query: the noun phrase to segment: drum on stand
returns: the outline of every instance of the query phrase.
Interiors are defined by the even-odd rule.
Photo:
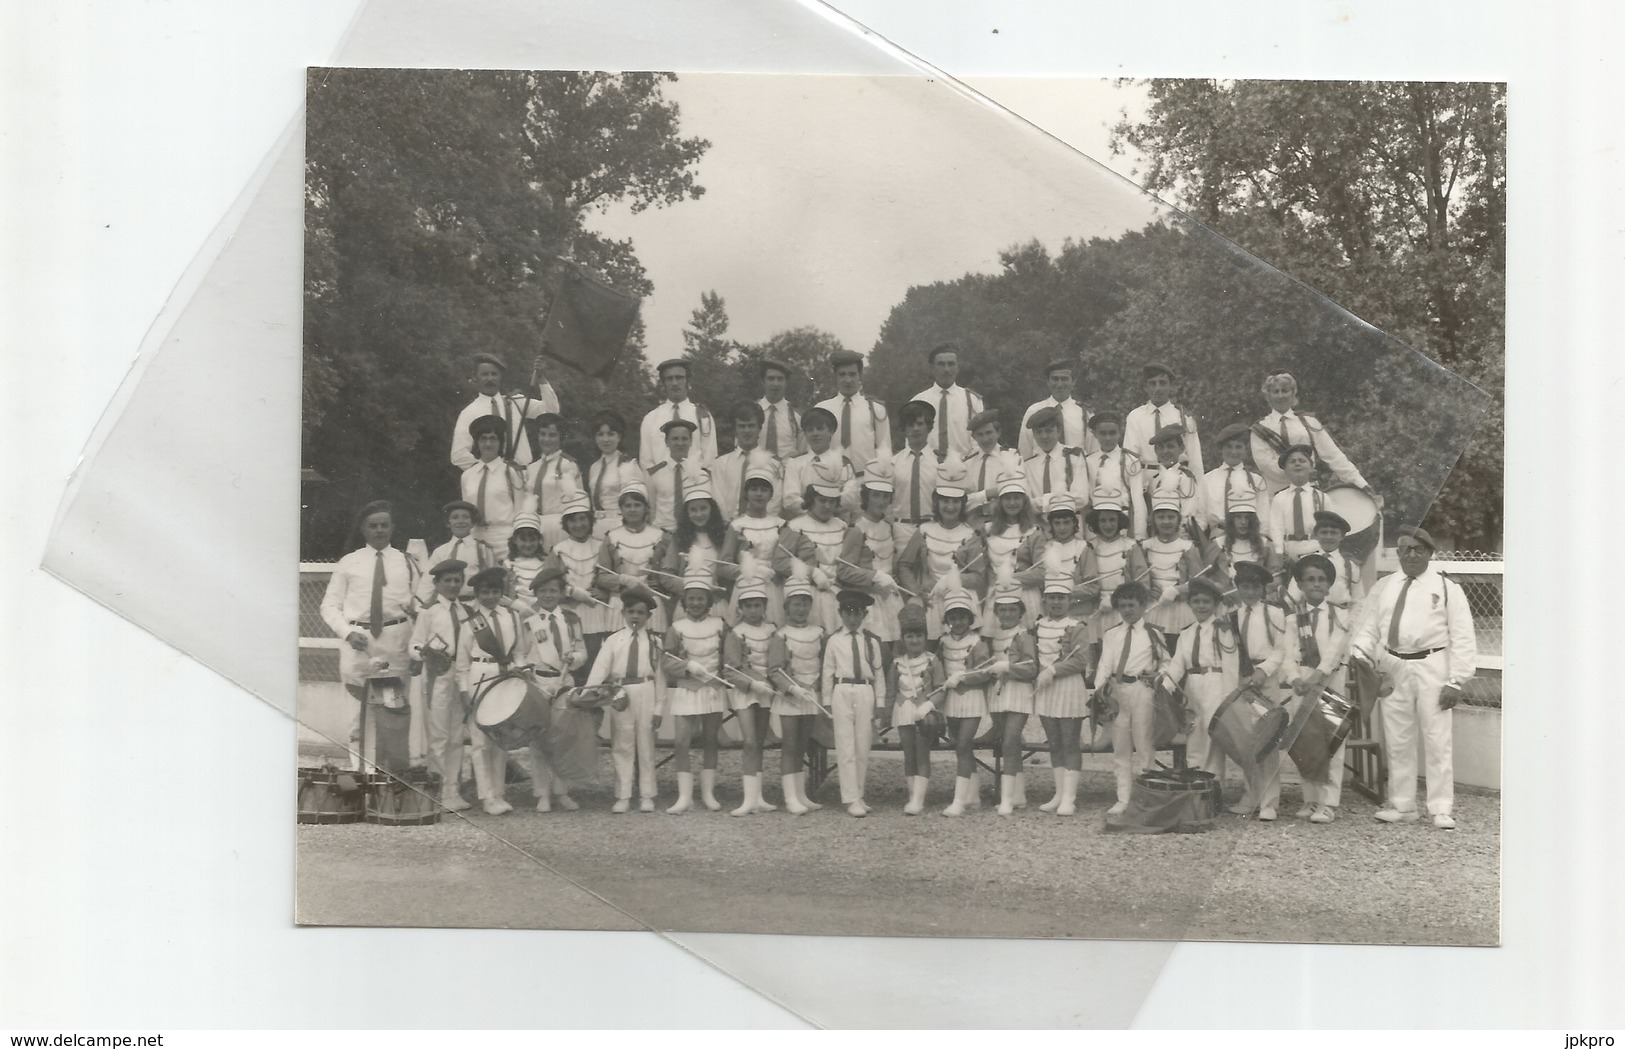
[[[1133,783],[1128,808],[1120,816],[1107,816],[1106,830],[1143,834],[1181,832],[1186,833],[1206,831],[1213,827],[1223,806],[1220,782],[1213,773],[1198,768],[1153,769],[1140,774]]]
[[[437,803],[441,790],[441,776],[421,767],[413,767],[397,775],[374,775],[368,777],[365,821],[374,824],[398,826],[414,826],[438,823],[443,812]]]
[[[328,766],[317,768],[298,768],[297,822],[303,824],[350,824],[362,821],[365,804],[365,783],[362,773],[340,770]]]
[[[1319,784],[1329,783],[1331,760],[1350,734],[1359,711],[1356,703],[1326,688],[1313,704],[1313,708],[1288,751],[1304,780]]]
[[[545,695],[527,675],[519,671],[508,671],[482,685],[474,698],[474,724],[502,748],[509,750],[530,746],[545,737],[551,725],[551,704]]]

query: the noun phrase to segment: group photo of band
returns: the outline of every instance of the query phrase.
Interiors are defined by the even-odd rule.
[[[892,405],[864,394],[865,356],[842,350],[829,358],[837,395],[809,406],[788,403],[792,366],[770,358],[753,363],[762,395],[733,405],[705,405],[691,397],[689,361],[678,356],[656,365],[661,400],[639,418],[598,410],[586,435],[567,433],[546,354],[518,364],[485,352],[469,360],[470,399],[446,442],[461,485],[444,493],[444,534],[425,560],[398,549],[388,500],[356,509],[357,548],[334,565],[320,613],[342,644],[340,675],[354,702],[351,748],[396,775],[407,771],[406,740],[416,728],[427,774],[411,781],[441,811],[508,814],[509,759],[522,763],[537,812],[578,809],[572,783],[596,783],[601,739],[613,770],[608,813],[811,814],[826,764],[847,817],[894,805],[907,815],[1100,814],[1121,829],[1166,829],[1171,817],[1135,785],[1165,768],[1166,747],[1208,808],[1268,822],[1282,817],[1282,762],[1297,768],[1302,798],[1285,816],[1327,825],[1340,815],[1346,739],[1362,697],[1386,758],[1386,796],[1374,819],[1453,829],[1452,711],[1477,663],[1472,614],[1458,584],[1429,567],[1435,540],[1420,526],[1398,529],[1398,572],[1376,579],[1382,502],[1315,413],[1299,407],[1299,382],[1286,371],[1259,376],[1259,414],[1204,433],[1199,407],[1179,401],[1180,377],[1163,363],[1144,363],[1141,390],[1075,396],[1084,361],[1060,358],[1032,376],[1033,404],[994,406],[959,382],[960,347],[948,341],[920,351],[921,393]],[[877,798],[865,783],[876,742],[901,750],[907,794]],[[1116,789],[1108,796],[1079,795],[1084,748],[1111,750]],[[718,792],[725,719],[740,750],[740,792]],[[955,767],[952,799],[927,797],[935,750]],[[588,435],[599,455],[578,462],[563,441]],[[1417,800],[1418,755],[1425,761],[1426,803]],[[719,447],[719,420],[731,422],[732,448]]]

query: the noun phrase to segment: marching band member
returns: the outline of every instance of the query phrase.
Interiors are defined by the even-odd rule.
[[[985,407],[980,395],[958,384],[959,362],[959,346],[952,342],[944,342],[932,348],[926,355],[934,374],[934,384],[911,399],[934,406],[933,423],[928,442],[940,463],[951,454],[963,460],[973,451],[974,443],[970,434],[970,419],[983,412]]]
[[[1029,588],[1047,586],[1051,577],[1064,575],[1071,579],[1077,577],[1077,569],[1088,548],[1079,528],[1077,503],[1069,493],[1059,492],[1050,496],[1046,505],[1045,520],[1047,527],[1034,530],[1017,550],[1015,578]],[[1082,611],[1081,594],[1073,600],[1072,609]]]
[[[988,691],[988,710],[993,722],[998,751],[1003,760],[998,815],[1007,816],[1027,805],[1023,759],[1023,733],[1027,719],[1034,713],[1033,682],[1038,672],[1036,644],[1032,630],[1021,626],[1028,607],[1024,589],[1012,579],[995,586],[992,598],[996,628],[984,632],[993,664],[985,672],[990,683]]]
[[[734,686],[728,697],[742,736],[743,802],[729,814],[736,817],[776,810],[762,796],[763,745],[769,728],[771,702],[776,691],[772,681],[788,662],[788,655],[775,627],[765,619],[770,593],[759,580],[753,578],[741,583],[734,596],[740,617],[724,639],[722,676]]]
[[[1144,490],[1141,475],[1143,465],[1139,456],[1120,444],[1123,428],[1122,416],[1113,411],[1101,411],[1092,416],[1089,424],[1098,449],[1086,457],[1089,490],[1113,489],[1124,494],[1126,500],[1124,510],[1128,518],[1125,532],[1135,539],[1142,540],[1147,536],[1147,518],[1136,494]]]
[[[366,544],[341,558],[330,576],[321,606],[322,620],[345,643],[340,649],[340,679],[357,703],[351,714],[349,738],[352,742],[352,767],[359,769],[365,756],[356,753],[361,703],[367,702],[366,681],[390,671],[392,676],[406,677],[409,670],[409,645],[412,632],[413,594],[421,568],[413,557],[389,545],[393,532],[392,504],[377,500],[363,507],[357,518],[357,528]],[[376,750],[376,733],[370,741]]]
[[[1033,413],[1027,421],[1027,426],[1034,439],[1034,453],[1022,463],[1027,489],[1039,507],[1046,507],[1052,495],[1062,493],[1069,495],[1079,507],[1088,504],[1089,474],[1081,449],[1060,445],[1061,413],[1060,408],[1045,408]]]
[[[1319,547],[1316,552],[1326,557],[1333,565],[1336,571],[1325,600],[1343,613],[1342,618],[1351,628],[1359,623],[1363,603],[1361,564],[1340,549],[1342,541],[1349,531],[1349,524],[1341,515],[1329,510],[1319,510],[1314,515],[1313,535]],[[1302,591],[1294,575],[1289,579],[1285,594],[1288,605],[1294,605],[1302,601]]]
[[[998,412],[988,409],[971,418],[970,431],[975,447],[964,459],[968,480],[968,509],[967,518],[973,526],[979,528],[985,524],[998,497],[997,484],[999,478],[1014,470],[1019,473],[1022,459],[1015,450],[1000,445],[1000,425]]]
[[[892,450],[892,438],[887,410],[884,404],[861,393],[861,382],[864,363],[863,354],[841,349],[829,357],[836,384],[837,395],[815,405],[829,412],[837,420],[835,445],[855,464],[864,464],[878,457],[890,457]]]
[[[1374,668],[1390,691],[1379,699],[1389,772],[1387,804],[1374,817],[1385,824],[1417,821],[1416,792],[1417,731],[1419,727],[1426,756],[1427,806],[1436,829],[1455,829],[1453,814],[1452,711],[1462,697],[1462,686],[1475,674],[1477,654],[1472,615],[1461,586],[1430,566],[1435,547],[1431,536],[1421,527],[1402,528],[1397,546],[1401,571],[1380,580],[1367,596],[1367,608],[1351,645],[1351,656]]]
[[[550,553],[564,537],[562,522],[562,506],[573,493],[585,492],[579,465],[562,450],[563,422],[557,414],[545,414],[536,418],[533,429],[537,445],[537,457],[525,471],[526,486],[534,501],[533,508],[540,521],[544,548]]]
[[[1147,464],[1142,474],[1147,509],[1165,499],[1177,502],[1181,515],[1181,530],[1190,538],[1199,542],[1205,540],[1206,532],[1200,480],[1191,467],[1178,460],[1184,444],[1184,431],[1171,424],[1154,435],[1151,442],[1157,456],[1156,460]]]
[[[866,465],[859,493],[859,510],[845,533],[837,564],[837,582],[841,587],[864,590],[874,599],[873,630],[882,642],[883,652],[888,660],[900,635],[898,616],[904,606],[903,597],[895,578],[896,560],[902,549],[896,537],[896,526],[888,517],[893,495],[893,480],[890,459],[877,458]]]
[[[782,506],[782,512],[786,518],[793,519],[806,511],[805,493],[815,474],[822,478],[835,476],[839,479],[835,483],[840,489],[837,510],[845,512],[856,510],[858,485],[856,466],[832,442],[836,423],[834,417],[823,408],[812,408],[802,415],[801,429],[807,448],[806,452],[785,461]]]
[[[782,460],[799,454],[805,450],[805,444],[796,410],[785,397],[790,375],[788,366],[779,360],[763,359],[758,366],[764,396],[756,403],[763,413],[762,444],[766,452]]]
[[[755,402],[744,402],[734,408],[733,417],[735,447],[715,460],[710,471],[713,493],[725,521],[729,521],[746,511],[745,481],[749,472],[766,467],[773,472],[774,488],[767,511],[776,517],[781,511],[781,494],[777,489],[777,475],[780,469],[779,460],[760,446],[762,412]]]
[[[567,498],[559,509],[565,536],[553,549],[552,555],[560,561],[565,571],[563,606],[578,619],[586,651],[586,660],[577,674],[578,683],[584,681],[586,669],[596,658],[598,650],[607,634],[618,628],[619,613],[610,602],[611,593],[603,564],[605,539],[593,532],[595,520],[589,499],[584,492],[573,492]]]
[[[674,531],[657,545],[650,573],[654,588],[667,592],[676,604],[685,601],[683,589],[689,576],[704,575],[717,583],[718,561],[726,536],[726,527],[716,506],[705,478],[701,476],[688,486],[682,504],[682,513]]]
[[[635,457],[627,455],[621,448],[626,430],[626,422],[619,413],[606,409],[598,412],[594,419],[594,441],[601,455],[587,469],[585,483],[596,519],[595,532],[606,536],[620,525],[619,499],[624,486],[635,480],[646,483],[642,469]]]
[[[976,533],[963,519],[966,495],[963,464],[951,458],[938,466],[932,500],[934,518],[919,526],[898,560],[898,575],[903,587],[914,594],[909,600],[926,604],[928,635],[934,640],[941,635],[944,593],[962,585],[961,565],[955,557]]]
[[[1079,607],[1087,616],[1085,622],[1092,652],[1098,656],[1100,642],[1106,631],[1121,621],[1109,600],[1101,601],[1126,581],[1147,579],[1149,572],[1145,552],[1141,544],[1126,533],[1128,517],[1124,494],[1118,489],[1098,489],[1093,493],[1091,509],[1085,514],[1085,523],[1094,536],[1088,541],[1075,571],[1075,584],[1081,600]]]
[[[657,786],[655,730],[665,686],[651,615],[659,603],[653,593],[638,583],[619,592],[619,604],[626,626],[604,640],[587,678],[587,687],[616,684],[625,690],[630,702],[625,710],[608,712],[611,722],[611,754],[616,776],[616,800],[611,811],[619,815],[630,811],[635,769],[640,796],[639,812],[654,813]]]
[[[521,662],[530,651],[531,643],[519,614],[500,603],[507,580],[506,571],[491,567],[474,575],[470,582],[475,592],[476,602],[468,606],[467,626],[471,629],[470,643],[459,648],[457,655],[457,672],[460,690],[469,697],[470,710],[477,708],[482,684],[505,673],[513,664]],[[502,815],[514,809],[505,799],[507,751],[475,722],[469,730],[471,744],[470,759],[474,769],[477,793],[485,812],[490,815]]]
[[[1278,686],[1278,675],[1285,662],[1287,639],[1284,617],[1278,609],[1263,602],[1266,589],[1275,579],[1265,567],[1252,562],[1238,562],[1234,569],[1239,606],[1230,612],[1229,617],[1238,648],[1238,684],[1257,687],[1268,703],[1279,703],[1284,699]],[[1272,774],[1271,763],[1278,761],[1278,755],[1271,755],[1256,771],[1256,780],[1249,780],[1246,791],[1241,801],[1228,810],[1234,814],[1246,816],[1256,811],[1260,821],[1273,821],[1277,814],[1275,806],[1262,804]]]
[[[1108,809],[1108,815],[1120,815],[1127,809],[1136,772],[1148,770],[1154,761],[1154,707],[1153,682],[1166,657],[1159,631],[1141,617],[1149,598],[1148,590],[1137,582],[1124,583],[1112,592],[1111,602],[1121,621],[1103,636],[1100,661],[1094,667],[1093,683],[1099,694],[1097,721],[1111,724],[1118,801]],[[1134,760],[1134,751],[1139,751],[1138,767]]]
[[[1206,547],[1203,575],[1220,584],[1222,589],[1229,590],[1235,586],[1237,565],[1244,562],[1260,565],[1278,582],[1283,574],[1281,559],[1274,548],[1261,536],[1258,516],[1252,503],[1238,500],[1232,503],[1223,531],[1215,534]]]
[[[1075,374],[1079,366],[1075,361],[1063,359],[1050,362],[1045,368],[1045,380],[1050,393],[1049,397],[1028,407],[1023,416],[1019,441],[1019,455],[1024,460],[1033,456],[1037,449],[1036,439],[1030,427],[1030,420],[1035,413],[1050,408],[1056,408],[1060,414],[1058,441],[1064,447],[1080,449],[1085,454],[1096,452],[1099,446],[1094,440],[1089,426],[1090,414],[1087,407],[1074,398]]]
[[[729,604],[728,617],[737,623],[740,591],[747,583],[763,588],[767,596],[766,619],[775,625],[782,619],[781,574],[775,566],[782,563],[779,548],[785,521],[768,509],[776,500],[777,464],[769,459],[752,465],[745,475],[743,510],[727,524],[718,570],[720,577],[735,588]]]
[[[782,672],[774,675],[776,691],[771,703],[771,713],[779,715],[781,731],[780,772],[786,811],[794,815],[802,815],[822,807],[808,798],[806,787],[806,753],[814,723],[819,715],[819,699],[826,632],[812,617],[814,589],[806,576],[805,566],[798,564],[784,587],[784,623],[778,632],[785,649],[786,663]]]
[[[1312,449],[1307,445],[1298,445],[1280,454],[1279,463],[1287,478],[1288,484],[1277,492],[1270,503],[1269,516],[1265,531],[1277,553],[1288,563],[1319,548],[1312,534],[1314,514],[1324,508],[1324,494],[1314,483],[1314,459]]]
[[[1282,372],[1266,377],[1261,389],[1271,408],[1270,412],[1250,428],[1252,455],[1264,477],[1271,498],[1291,481],[1279,463],[1279,456],[1295,445],[1308,445],[1315,461],[1324,462],[1339,482],[1356,486],[1375,498],[1375,494],[1359,472],[1338,447],[1317,417],[1295,410],[1298,392],[1296,380],[1288,373]]]
[[[655,526],[667,532],[675,531],[686,492],[700,479],[709,479],[709,460],[697,455],[694,445],[695,424],[685,419],[668,421],[660,429],[666,448],[666,454],[647,468],[645,473]]]
[[[718,736],[723,715],[728,708],[727,685],[721,675],[724,643],[730,631],[725,621],[713,613],[714,582],[705,570],[684,577],[680,589],[681,609],[668,629],[663,646],[663,668],[668,682],[667,699],[673,722],[674,759],[680,796],[666,812],[677,815],[692,809],[694,778],[690,765],[689,746],[693,719],[698,718],[702,741],[701,800],[706,809],[717,811],[721,807],[714,795],[718,760]]]
[[[1185,584],[1203,571],[1202,557],[1194,542],[1180,534],[1183,509],[1178,497],[1165,490],[1152,507],[1153,535],[1142,543],[1149,571],[1149,591],[1152,597],[1149,607],[1142,610],[1146,622],[1164,633],[1166,647],[1171,649],[1179,632],[1189,625],[1192,616],[1185,602]]]
[[[901,636],[901,652],[891,662],[886,676],[889,723],[897,729],[904,762],[904,776],[909,788],[909,797],[903,810],[906,815],[920,815],[923,811],[929,784],[932,735],[919,727],[919,722],[937,709],[934,701],[944,681],[942,667],[927,649],[927,631],[923,608],[912,604],[904,607],[899,617],[898,629]]]
[[[689,364],[684,358],[672,358],[657,364],[657,376],[662,389],[663,401],[645,415],[640,425],[639,460],[641,466],[650,474],[661,459],[660,450],[663,446],[660,437],[669,423],[686,420],[694,434],[692,456],[698,466],[708,464],[717,457],[718,450],[715,420],[708,410],[689,399]]]
[[[900,411],[905,444],[892,458],[892,473],[897,491],[892,503],[892,519],[898,526],[898,538],[905,547],[920,526],[933,518],[933,493],[940,461],[932,453],[928,443],[934,424],[936,409],[924,401],[910,401]]]
[[[810,579],[816,591],[815,620],[827,630],[838,629],[840,621],[837,602],[838,579],[841,573],[840,558],[848,526],[835,514],[851,480],[847,467],[827,460],[809,468],[803,475],[806,487],[799,500],[805,511],[787,523],[774,549],[774,564],[781,577],[789,573],[792,560],[800,560],[808,566]],[[813,434],[812,428],[804,426],[804,433]]]
[[[1210,771],[1223,783],[1226,769],[1226,758],[1222,750],[1212,744],[1207,728],[1219,706],[1239,684],[1238,644],[1229,620],[1215,616],[1225,593],[1219,584],[1204,576],[1196,576],[1187,585],[1186,599],[1194,621],[1181,632],[1165,670],[1169,679],[1182,690],[1192,709],[1193,723],[1187,742],[1187,760],[1190,767]]]
[[[1167,425],[1176,425],[1182,430],[1184,460],[1196,473],[1204,470],[1196,419],[1170,400],[1174,385],[1174,374],[1165,364],[1151,363],[1142,368],[1147,401],[1130,412],[1124,425],[1122,443],[1145,463],[1154,462],[1156,455],[1151,439]]]
[[[567,564],[554,555],[531,582],[533,613],[523,621],[524,632],[530,644],[528,660],[533,666],[532,676],[550,702],[572,683],[571,675],[586,666],[589,658],[580,617],[560,605],[568,588]],[[554,774],[540,747],[527,747],[527,762],[538,812],[550,812],[555,802],[567,812],[580,808],[568,794],[568,785]],[[579,516],[590,525],[590,512],[584,508]]]
[[[515,516],[513,529],[508,542],[506,604],[528,614],[531,609],[531,583],[544,564],[543,549],[539,518],[529,511]]]
[[[842,628],[830,634],[824,649],[821,678],[822,692],[832,712],[842,801],[850,816],[862,818],[870,811],[864,802],[868,756],[872,745],[874,729],[878,728],[877,699],[884,671],[879,638],[862,626],[873,599],[859,590],[841,590],[837,599]]]
[[[1076,796],[1081,776],[1081,724],[1088,711],[1089,693],[1087,675],[1089,656],[1087,640],[1082,624],[1071,616],[1073,586],[1071,574],[1053,574],[1043,584],[1043,613],[1033,628],[1038,669],[1033,686],[1033,704],[1050,746],[1055,795],[1039,809],[1068,817],[1075,813]]]
[[[1027,491],[1025,477],[1020,470],[1011,470],[997,478],[996,497],[991,516],[979,537],[984,558],[964,568],[963,577],[965,585],[976,593],[985,595],[984,623],[992,623],[996,619],[993,602],[999,584],[1015,579],[1018,568],[1018,553],[1024,545],[1042,530]],[[1039,601],[1040,586],[1036,583],[1027,588],[1024,622],[1035,619]]]
[[[410,666],[414,675],[427,666],[428,672],[425,688],[425,711],[426,761],[430,771],[441,779],[442,789],[439,803],[443,809],[454,812],[469,809],[469,804],[461,798],[459,787],[464,753],[463,732],[466,710],[464,698],[460,693],[456,671],[457,654],[470,631],[466,624],[467,614],[460,597],[465,587],[465,562],[449,559],[437,562],[430,572],[435,589],[415,622],[409,647]]]
[[[450,461],[457,469],[465,471],[474,465],[478,457],[470,427],[475,419],[489,415],[499,419],[505,447],[512,450],[511,461],[522,468],[533,459],[532,449],[525,430],[525,420],[547,413],[558,413],[560,406],[556,392],[541,373],[545,359],[539,354],[532,363],[536,384],[531,391],[515,390],[505,396],[499,392],[506,366],[501,358],[489,353],[474,354],[475,369],[473,379],[478,395],[459,412],[453,431]]]
[[[427,559],[428,564],[437,565],[450,560],[462,561],[467,566],[471,565],[476,572],[500,563],[504,560],[504,556],[487,543],[472,534],[476,521],[477,507],[463,499],[446,503],[441,509],[452,537],[432,551]],[[437,582],[426,575],[420,582],[416,596],[421,604],[427,605],[438,588]],[[466,585],[460,599],[472,599],[472,591]]]
[[[497,549],[506,547],[516,514],[524,509],[527,493],[524,471],[502,458],[506,447],[503,443],[503,421],[494,415],[474,419],[469,428],[479,458],[461,474],[460,488],[463,499],[476,507],[476,537]]]
[[[1236,422],[1220,431],[1217,441],[1221,455],[1221,464],[1202,476],[1201,492],[1207,527],[1210,534],[1226,526],[1231,508],[1235,504],[1268,505],[1267,483],[1262,475],[1245,462],[1249,431],[1245,425]]]
[[[626,589],[651,585],[650,570],[668,533],[649,523],[649,503],[644,483],[638,479],[626,483],[622,489],[618,504],[622,524],[606,534],[604,547],[601,551],[601,562],[614,576],[608,581],[613,589]],[[664,605],[657,599],[648,624],[650,630],[662,635],[669,622]],[[618,598],[611,598],[612,607],[617,605]]]
[[[937,655],[944,678],[944,710],[956,756],[956,782],[953,802],[942,813],[953,818],[962,815],[966,807],[979,804],[974,749],[976,730],[987,709],[984,683],[987,679],[984,665],[990,663],[989,646],[971,627],[976,617],[977,603],[971,593],[962,588],[946,592],[943,599],[944,630],[939,641]]]
[[[1331,558],[1319,553],[1306,555],[1293,566],[1294,585],[1303,595],[1295,607],[1293,629],[1288,630],[1289,639],[1286,680],[1302,702],[1315,704],[1324,687],[1346,695],[1346,660],[1351,639],[1348,613],[1340,614],[1329,599],[1329,590],[1338,573]],[[1344,773],[1344,746],[1340,744],[1329,760],[1327,784],[1318,784],[1303,776],[1304,805],[1295,815],[1314,823],[1329,823],[1336,819]],[[1279,798],[1279,765],[1271,786],[1274,800]],[[1267,789],[1265,798],[1273,802]]]

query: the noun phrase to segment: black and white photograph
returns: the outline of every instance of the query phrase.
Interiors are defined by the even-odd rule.
[[[986,84],[987,98],[935,77],[320,67],[306,76],[299,588],[295,921],[314,925],[1496,946],[1500,940],[1507,107],[1505,86],[1494,82],[1133,79]],[[1002,91],[1054,94],[1099,146],[1086,156],[996,105]]]

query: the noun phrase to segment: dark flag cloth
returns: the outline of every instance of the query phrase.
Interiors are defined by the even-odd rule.
[[[1320,785],[1329,784],[1332,757],[1351,732],[1357,711],[1353,702],[1330,689],[1326,689],[1308,705],[1314,709],[1287,750],[1305,782]]]
[[[1145,834],[1202,832],[1212,828],[1222,807],[1221,789],[1216,777],[1210,772],[1188,769],[1154,770],[1140,774],[1133,784],[1127,809],[1120,815],[1106,817],[1106,831]]]
[[[640,307],[639,297],[597,280],[572,263],[568,262],[556,288],[543,332],[544,352],[591,375],[602,377],[612,369],[622,353]]]
[[[1166,676],[1159,676],[1153,690],[1153,728],[1154,746],[1159,750],[1172,744],[1185,742],[1191,727],[1192,713],[1187,704],[1182,690],[1168,682]]]

